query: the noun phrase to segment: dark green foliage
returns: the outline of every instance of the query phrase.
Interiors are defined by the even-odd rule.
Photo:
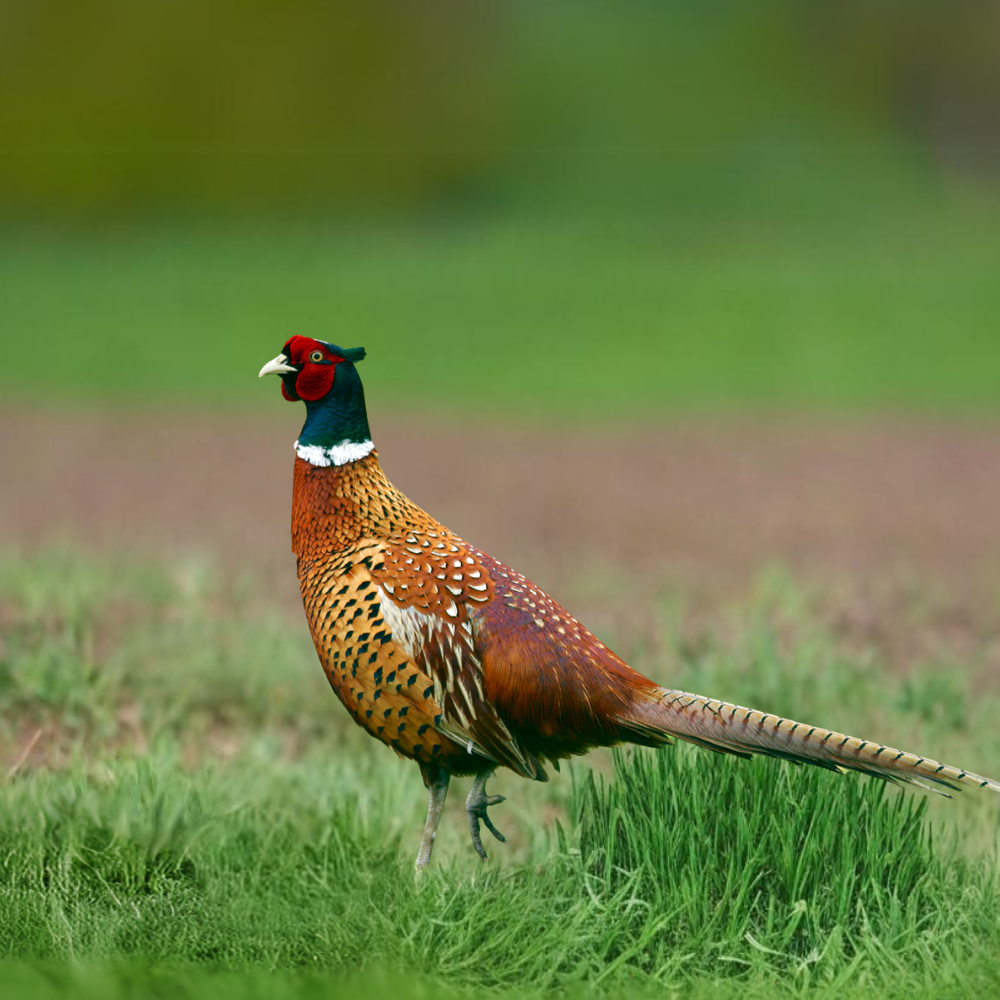
[[[153,8],[121,0],[100,0],[70,14],[58,0],[6,0],[0,36],[0,119],[8,155],[0,159],[0,210],[50,218],[187,214],[343,214],[362,206],[398,214],[475,208],[547,200],[668,205],[678,212],[723,201],[737,206],[759,187],[781,190],[788,178],[774,175],[789,164],[806,174],[827,170],[819,192],[849,204],[859,164],[901,145],[944,168],[995,170],[998,44],[988,4],[941,5],[925,0],[821,0],[804,6],[783,0],[719,0],[697,5],[641,0],[494,0],[487,4],[385,2],[371,5],[333,3],[201,5],[183,0]]]

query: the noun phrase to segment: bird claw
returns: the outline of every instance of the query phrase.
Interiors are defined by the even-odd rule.
[[[490,774],[481,780],[478,776],[466,801],[466,808],[473,845],[481,859],[486,862],[488,858],[481,841],[480,823],[482,822],[494,837],[502,843],[506,842],[504,835],[497,830],[488,816],[487,809],[492,806],[497,805],[505,801],[507,797],[500,795],[485,795],[485,783]]]

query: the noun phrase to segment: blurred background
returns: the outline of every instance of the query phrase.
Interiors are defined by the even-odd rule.
[[[998,539],[995,423],[1000,396],[1000,16],[994,3],[967,2],[944,16],[935,2],[605,2],[249,3],[212,4],[8,0],[0,8],[0,298],[5,479],[0,524],[6,544],[72,535],[100,545],[150,542],[285,558],[288,447],[300,420],[254,372],[296,333],[369,348],[364,374],[376,436],[391,474],[444,520],[535,572],[565,575],[580,558],[641,564],[647,572],[747,579],[767,561],[842,570],[871,564],[934,566],[962,579]],[[462,486],[486,476],[494,498],[488,510]],[[612,556],[581,542],[610,532]]]
[[[43,887],[0,913],[14,957],[140,957],[356,970],[404,940],[429,970],[438,955],[413,929],[467,926],[450,902],[368,931],[354,917],[371,909],[370,878],[396,878],[427,804],[415,771],[360,733],[329,693],[304,624],[288,536],[293,443],[304,415],[256,372],[296,333],[369,350],[361,369],[375,442],[390,480],[457,533],[526,574],[655,680],[915,749],[992,776],[1000,773],[1000,513],[1000,4],[925,0],[367,0],[216,0],[0,0],[0,784],[9,885]],[[502,776],[506,864],[529,865],[533,892],[555,849],[545,835],[555,817],[574,824],[567,775],[540,789]],[[122,843],[154,861],[165,847],[228,887],[209,908],[199,880],[171,895],[149,874],[123,875],[110,847]],[[313,877],[313,847],[328,843],[331,815],[352,840],[339,862],[356,901],[330,918],[332,865]],[[740,933],[704,953],[712,976],[722,955],[756,969],[791,940]],[[216,836],[245,837],[230,871],[171,818],[174,800],[199,839],[202,803]],[[493,991],[494,953],[442,949],[442,964]],[[472,866],[457,789],[435,855]],[[948,813],[993,846],[996,815],[971,797]],[[659,968],[628,940],[578,968]],[[277,855],[298,866],[295,877],[263,868],[260,893],[247,890],[242,873]],[[496,943],[492,904],[467,934],[475,949]],[[958,954],[935,967],[964,967],[969,953],[950,918],[941,936]],[[995,953],[997,905],[983,894],[983,919]],[[801,951],[828,954],[829,928]],[[351,951],[333,939],[340,927],[357,928]],[[525,937],[520,921],[511,933],[518,969]],[[50,872],[68,872],[55,904]],[[585,903],[591,883],[559,894]],[[894,990],[903,964],[890,948]],[[38,853],[36,876],[16,867]]]
[[[943,16],[934,2],[732,2],[529,2],[224,3],[103,1],[66,6],[49,0],[7,0],[0,9],[0,205],[5,231],[0,285],[4,336],[12,346],[45,341],[45,364],[3,366],[5,395],[147,402],[149,397],[258,406],[266,391],[246,378],[259,356],[298,332],[370,346],[369,385],[378,408],[588,416],[791,404],[825,408],[992,409],[1000,391],[1000,350],[991,323],[997,307],[997,193],[1000,157],[1000,13],[988,2],[969,2]]]

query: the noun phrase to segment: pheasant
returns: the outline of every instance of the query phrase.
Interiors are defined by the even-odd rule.
[[[485,862],[481,823],[502,843],[487,811],[505,798],[486,794],[486,783],[498,766],[535,781],[547,781],[545,766],[600,746],[630,743],[659,748],[675,737],[714,751],[746,758],[759,754],[839,771],[851,770],[939,789],[974,785],[1000,792],[1000,782],[920,756],[712,698],[662,687],[628,666],[568,612],[524,576],[455,535],[391,485],[382,470],[371,439],[362,385],[356,367],[366,352],[296,335],[259,374],[279,374],[285,400],[305,402],[307,416],[295,449],[291,535],[305,611],[314,645],[332,688],[358,724],[405,758],[416,760],[429,795],[428,813],[415,863],[419,872],[429,863],[451,776],[475,775],[465,806],[474,849]]]

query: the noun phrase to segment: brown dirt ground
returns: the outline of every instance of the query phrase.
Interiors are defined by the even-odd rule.
[[[887,420],[743,419],[620,426],[611,430],[545,430],[445,420],[384,418],[374,428],[384,468],[399,487],[459,534],[525,572],[591,622],[611,602],[618,608],[615,628],[647,627],[650,589],[683,596],[690,606],[712,610],[744,593],[764,567],[777,564],[826,593],[829,620],[848,639],[887,650],[895,662],[995,641],[1000,547],[1000,425]],[[295,609],[298,599],[288,542],[291,448],[300,417],[289,409],[265,414],[82,413],[0,410],[0,548],[29,548],[60,538],[87,546],[207,556],[258,574],[281,603]],[[933,624],[932,632],[915,640],[908,608],[917,590]]]

